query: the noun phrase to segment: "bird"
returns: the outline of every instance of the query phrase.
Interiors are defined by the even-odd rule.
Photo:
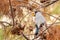
[[[42,12],[36,11],[35,12],[35,25],[36,23],[35,27],[36,25],[36,30],[35,35],[38,35],[38,33],[41,27],[43,27],[43,26],[46,21],[43,15],[42,16]]]

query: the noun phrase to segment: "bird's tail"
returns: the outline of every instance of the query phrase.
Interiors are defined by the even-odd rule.
[[[35,35],[38,35],[39,29],[37,25],[36,26],[36,30]]]

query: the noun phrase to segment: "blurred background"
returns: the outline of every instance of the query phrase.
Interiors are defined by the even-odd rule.
[[[25,40],[29,38],[29,39],[35,38],[33,37],[34,36],[35,22],[34,21],[35,21],[35,16],[34,16],[35,15],[33,10],[41,11],[42,12],[44,17],[45,17],[47,24],[47,26],[49,26],[49,29],[47,29],[48,32],[46,33],[46,39],[45,40],[60,40],[60,0],[57,0],[57,1],[56,0],[0,0],[0,40]],[[19,29],[19,27],[17,27],[21,25],[21,28]],[[54,24],[52,26],[49,26],[49,25]],[[19,30],[17,30],[18,28]],[[19,32],[18,34],[17,32]],[[14,31],[11,31],[14,30]],[[21,29],[23,29],[21,30]],[[22,33],[23,32],[23,34]],[[16,30],[17,30],[17,31]],[[13,32],[13,33],[12,32]],[[26,37],[25,36],[26,36]],[[27,37],[27,38],[26,38]]]

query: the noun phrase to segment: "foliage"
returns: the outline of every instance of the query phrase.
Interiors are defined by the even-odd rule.
[[[60,3],[60,2],[54,5],[56,6],[53,6],[53,9],[52,14],[60,14],[60,4],[59,6]]]
[[[3,40],[3,31],[4,30],[0,29],[0,40]]]

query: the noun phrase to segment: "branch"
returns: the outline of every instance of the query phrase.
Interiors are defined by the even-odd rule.
[[[0,23],[2,26],[6,27],[4,24]]]
[[[26,36],[21,30],[20,33],[21,31],[20,35],[21,35],[27,40],[31,40],[27,37]]]
[[[55,24],[60,24],[60,22],[56,22]]]
[[[13,25],[9,23],[4,21],[0,21],[0,23],[5,23],[10,25],[11,26]]]
[[[57,1],[54,1],[44,6],[45,7],[47,7],[60,0],[55,0]]]
[[[11,0],[9,0],[9,3],[11,12],[13,23],[13,28],[14,26],[14,15],[12,7]]]
[[[25,38],[27,40],[31,40],[27,37],[22,33],[22,34]]]

